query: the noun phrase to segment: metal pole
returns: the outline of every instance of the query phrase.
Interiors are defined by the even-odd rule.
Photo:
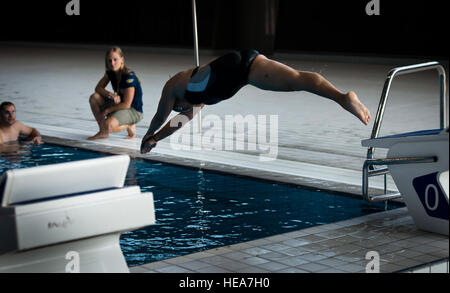
[[[194,50],[195,66],[198,67],[199,65],[199,61],[198,40],[197,20],[196,9],[196,2],[195,0],[191,0],[192,6],[192,10],[193,30]],[[198,122],[199,120],[198,127],[198,132],[201,133],[202,127],[202,120],[201,111],[199,111],[198,116]]]
[[[195,0],[191,0],[192,2],[192,12],[193,26],[193,30],[194,48],[195,66],[197,67],[199,66],[199,62],[198,43],[197,22],[196,9],[196,2]]]

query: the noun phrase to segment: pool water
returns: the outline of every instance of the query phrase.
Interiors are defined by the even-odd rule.
[[[139,230],[122,233],[120,244],[126,260],[129,266],[134,266],[223,246],[229,245],[319,225],[326,224],[399,207],[400,205],[377,203],[369,203],[360,199],[264,181],[225,175],[217,173],[139,160],[131,160],[125,185],[139,185],[142,192],[153,192],[156,217],[156,224]],[[3,150],[0,154],[0,175],[8,169],[28,167],[107,156],[99,153],[78,149],[45,144],[37,146],[26,144],[17,146],[17,150],[8,152]]]

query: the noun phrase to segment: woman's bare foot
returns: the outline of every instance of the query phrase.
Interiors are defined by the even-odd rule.
[[[370,111],[361,103],[356,94],[352,90],[345,95],[345,99],[343,101],[341,105],[343,108],[351,113],[361,120],[365,125],[368,125],[369,121],[370,121],[371,117]]]
[[[98,133],[93,136],[86,138],[89,140],[94,140],[98,139],[109,138],[109,134],[108,133],[104,133],[99,131]]]
[[[129,135],[125,138],[128,139],[132,139],[136,137],[136,128],[135,124],[128,126],[127,130],[128,134]]]

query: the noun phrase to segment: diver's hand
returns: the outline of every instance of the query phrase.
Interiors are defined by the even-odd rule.
[[[140,150],[141,154],[147,153],[149,152],[156,146],[157,142],[152,134],[146,134],[142,140]]]

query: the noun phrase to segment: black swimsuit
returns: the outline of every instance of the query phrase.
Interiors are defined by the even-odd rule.
[[[246,50],[234,51],[218,58],[205,67],[202,71],[198,72],[199,67],[195,68],[193,71],[185,92],[185,99],[192,104],[204,104],[208,105],[215,104],[221,101],[229,98],[236,94],[242,87],[248,84],[248,76],[251,64],[255,58],[260,53],[255,50],[247,49]]]

